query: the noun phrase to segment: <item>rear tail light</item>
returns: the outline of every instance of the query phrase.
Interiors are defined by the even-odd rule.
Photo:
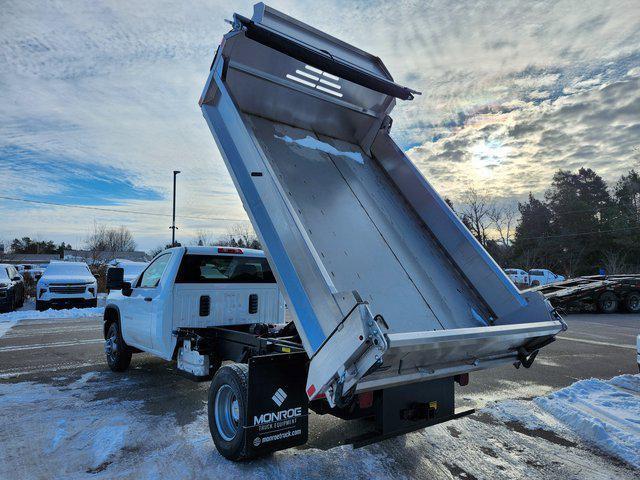
[[[218,253],[229,254],[243,254],[243,250],[240,248],[220,247],[218,249]]]

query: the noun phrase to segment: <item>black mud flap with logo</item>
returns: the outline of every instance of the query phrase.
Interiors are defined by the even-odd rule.
[[[245,439],[247,452],[251,452],[251,456],[259,456],[271,451],[280,450],[304,444],[308,438],[308,400],[305,390],[308,367],[308,358],[305,352],[287,354],[277,354],[252,357],[249,361],[249,379],[247,409],[247,422]]]

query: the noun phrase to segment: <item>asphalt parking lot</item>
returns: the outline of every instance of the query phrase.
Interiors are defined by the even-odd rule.
[[[171,417],[179,427],[185,428],[202,416],[206,403],[207,383],[196,384],[176,374],[172,365],[145,354],[135,355],[129,373],[115,374],[109,371],[104,360],[100,316],[61,320],[25,320],[16,325],[0,339],[0,385],[44,385],[81,392],[78,381],[91,377],[92,401],[106,400],[111,403],[137,402],[143,414],[155,417]],[[635,338],[640,331],[640,315],[601,315],[585,314],[566,317],[570,329],[544,350],[531,369],[517,369],[507,366],[472,374],[470,385],[458,389],[458,406],[481,408],[491,402],[512,399],[531,399],[569,385],[580,379],[595,377],[607,379],[625,373],[636,373]],[[547,477],[557,459],[544,458],[545,447],[556,455],[578,455],[580,461],[602,466],[603,472],[616,472],[618,478],[633,478],[634,474],[627,467],[599,452],[570,440],[505,431],[505,435],[525,436],[538,450],[541,478]],[[387,441],[358,451],[380,452],[381,447],[393,462],[398,474],[411,476],[419,472],[429,475],[440,472],[435,478],[474,478],[464,468],[454,462],[423,466],[427,470],[416,470],[413,450],[405,448],[421,433]],[[310,439],[303,449],[328,450],[369,428],[367,422],[344,422],[333,417],[312,415],[310,419]],[[439,435],[456,436],[477,428],[496,430],[492,420],[481,412],[469,418],[431,429]],[[586,472],[585,467],[573,457],[573,471],[557,470],[568,476]],[[495,472],[510,476],[507,465]],[[427,440],[434,449],[440,448],[437,441]],[[567,445],[578,449],[567,453]]]

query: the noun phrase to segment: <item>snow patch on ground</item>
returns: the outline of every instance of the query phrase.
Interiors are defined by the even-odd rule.
[[[82,318],[96,316],[102,316],[104,313],[104,307],[93,307],[91,308],[76,308],[56,310],[50,309],[44,311],[28,310],[21,310],[0,314],[0,338],[18,322],[24,320],[53,319],[57,320],[63,318]]]
[[[640,469],[640,375],[623,375],[608,381],[596,379],[583,380],[549,395],[535,399],[536,405],[553,415],[583,439]]]
[[[345,157],[353,160],[360,164],[364,164],[364,160],[362,156],[359,152],[350,152],[340,151],[335,147],[310,136],[307,136],[302,139],[294,139],[286,135],[281,137],[274,135],[274,137],[287,143],[292,143],[307,148],[321,151],[332,155]]]
[[[516,399],[528,399],[549,393],[554,389],[551,386],[539,384],[532,382],[517,382],[506,380],[499,381],[500,388],[488,390],[477,394],[468,394],[463,391],[459,393],[459,400],[464,401],[465,405],[478,409],[490,405],[494,402]]]
[[[422,430],[357,450],[347,445],[326,450],[310,449],[291,449],[249,462],[235,463],[227,461],[216,452],[209,434],[204,399],[190,423],[179,424],[171,413],[159,414],[145,408],[145,400],[128,400],[127,390],[145,388],[145,379],[114,375],[109,372],[89,372],[56,386],[30,382],[0,383],[0,411],[13,413],[0,416],[0,478],[100,478],[144,479],[169,478],[200,479],[236,478],[257,479],[357,478],[361,479],[416,478],[448,479],[453,478],[503,479],[522,478],[546,480],[550,478],[635,478],[637,473],[629,467],[618,465],[580,445],[578,435],[538,405],[538,401],[512,401],[495,403],[480,412],[494,416],[496,421],[488,421],[473,416]],[[609,384],[637,388],[640,377],[624,376],[611,380]],[[531,434],[514,431],[507,423],[519,421]],[[589,396],[595,391],[586,385],[579,393]],[[549,432],[551,441],[535,432],[541,429]],[[567,445],[558,444],[558,437],[569,440]]]
[[[536,430],[538,429],[550,431],[556,431],[563,428],[556,419],[530,403],[530,401],[518,400],[504,400],[487,407],[486,412],[499,419],[505,422],[517,422],[521,424],[526,428],[530,430]]]

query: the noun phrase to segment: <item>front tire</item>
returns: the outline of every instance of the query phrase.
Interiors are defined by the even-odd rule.
[[[248,365],[236,363],[224,366],[217,371],[210,386],[208,397],[208,416],[210,432],[215,445],[220,454],[229,460],[236,461],[248,459],[250,455],[245,446],[246,440],[245,426],[247,425],[246,412],[248,397]]]
[[[125,344],[121,334],[118,322],[113,321],[109,327],[105,341],[105,352],[109,368],[115,372],[123,372],[128,369],[131,361],[132,353],[131,349]]]
[[[86,301],[85,306],[89,308],[96,307],[97,307],[97,299],[98,298]]]
[[[606,314],[610,314],[615,313],[618,309],[618,304],[619,304],[617,296],[612,292],[607,291],[600,295],[597,302],[598,310],[602,313]]]
[[[46,302],[42,301],[36,300],[36,310],[39,311],[44,311],[48,309],[49,307],[49,306]]]

